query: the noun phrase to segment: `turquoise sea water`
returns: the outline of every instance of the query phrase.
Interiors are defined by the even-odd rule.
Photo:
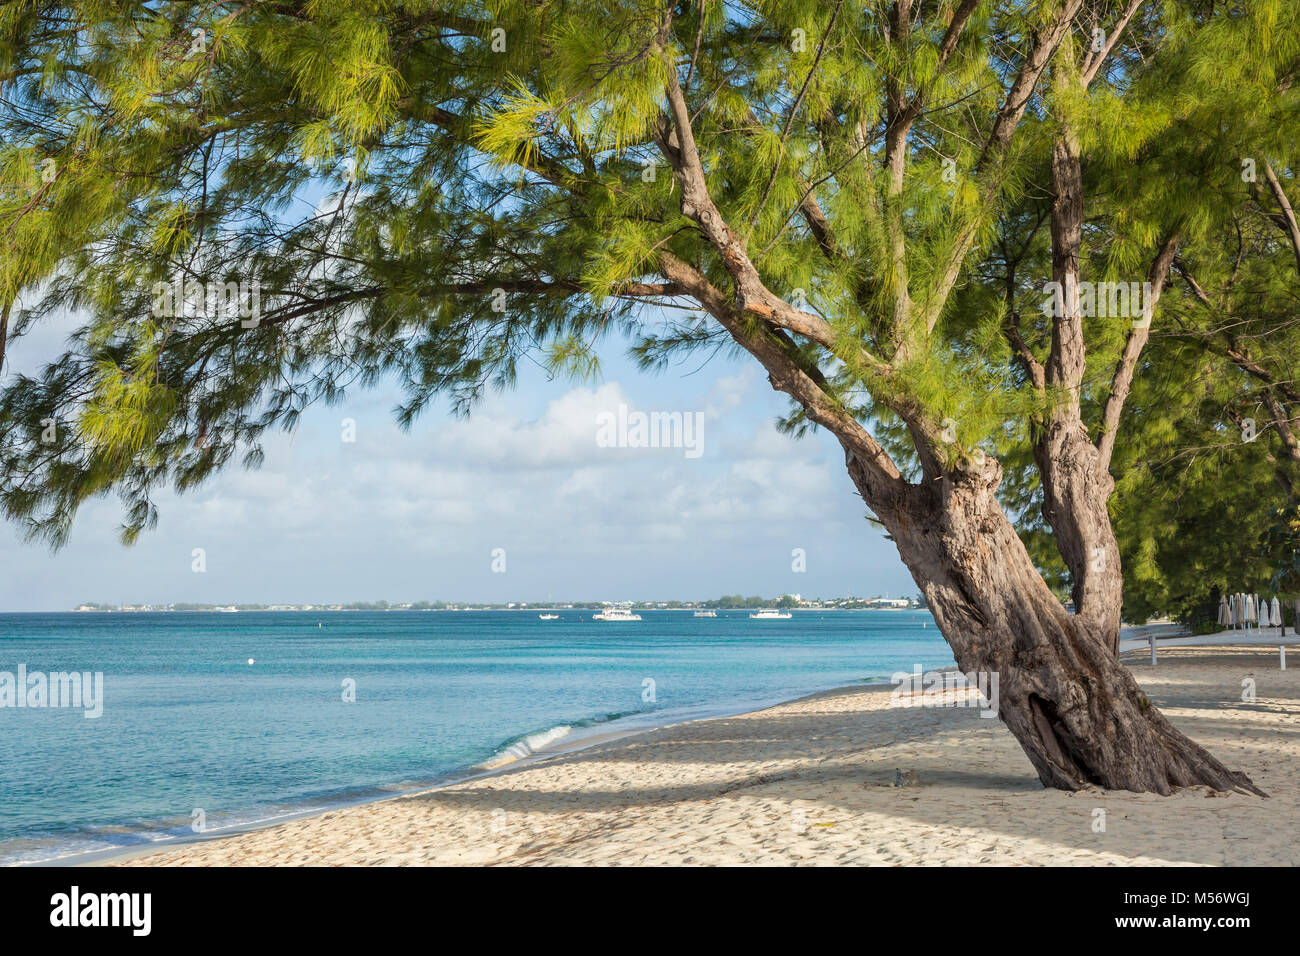
[[[716,619],[695,619],[689,611],[642,611],[642,623],[592,623],[590,610],[559,610],[560,621],[540,621],[533,610],[493,612],[285,612],[0,615],[0,672],[103,672],[103,716],[88,720],[79,709],[0,707],[0,864],[40,860],[191,834],[196,810],[202,810],[208,830],[379,796],[446,780],[556,740],[563,742],[589,733],[747,710],[814,691],[858,682],[886,680],[896,671],[950,665],[953,659],[927,611],[796,611],[790,621],[750,621],[747,612],[720,612]],[[345,682],[353,682],[356,702],[344,702]]]

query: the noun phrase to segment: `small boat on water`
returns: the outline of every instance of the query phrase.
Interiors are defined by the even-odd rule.
[[[791,619],[793,615],[789,612],[782,612],[776,609],[763,609],[755,613],[749,615],[750,619],[761,620],[772,620]]]
[[[631,612],[631,603],[622,603],[618,604],[606,603],[603,610],[593,616],[593,620],[611,622],[633,622],[642,620],[641,616]]]
[[[696,618],[717,618],[717,613],[713,610],[696,610],[693,616]]]
[[[538,615],[539,619],[546,621],[559,619],[559,615],[555,614],[548,614],[544,613]]]

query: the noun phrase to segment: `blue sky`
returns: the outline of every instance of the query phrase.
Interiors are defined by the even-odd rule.
[[[722,594],[911,595],[918,591],[889,541],[864,519],[865,509],[846,475],[839,446],[823,432],[798,440],[779,435],[772,422],[786,407],[748,357],[692,358],[658,375],[638,371],[624,355],[626,343],[610,339],[602,349],[602,375],[594,382],[549,381],[540,368],[523,371],[517,389],[486,399],[466,421],[432,409],[406,434],[392,424],[396,393],[382,388],[350,395],[340,406],[310,409],[295,434],[271,436],[260,470],[229,469],[187,496],[160,495],[160,525],[127,548],[116,539],[121,513],[116,499],[99,500],[82,509],[69,545],[57,553],[22,541],[12,525],[0,530],[0,609],[60,611],[83,601],[113,603],[213,602],[308,603],[382,599],[487,601],[704,599]],[[597,445],[597,416],[622,404],[632,410],[703,413],[703,454],[689,458],[681,448],[610,448]],[[14,343],[8,368],[30,368],[51,356],[68,330],[50,327]],[[206,572],[192,571],[194,548],[205,549]],[[806,572],[792,571],[794,548],[806,552]],[[505,573],[492,571],[494,548],[505,550]],[[344,442],[342,421],[355,420],[355,442]]]

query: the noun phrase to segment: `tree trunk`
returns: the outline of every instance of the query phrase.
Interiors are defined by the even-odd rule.
[[[1042,512],[1055,536],[1057,547],[1071,573],[1072,593],[1076,614],[1095,639],[1099,640],[1114,654],[1118,654],[1123,590],[1121,559],[1107,504],[1113,488],[1113,478],[1099,466],[1099,454],[1079,419],[1064,416],[1048,421],[1033,449],[1043,492]]]
[[[1123,581],[1120,557],[1107,506],[1114,484],[1081,419],[1081,392],[1086,369],[1086,348],[1080,304],[1080,256],[1083,220],[1083,183],[1078,144],[1067,128],[1056,137],[1053,148],[1051,225],[1054,281],[1058,292],[1052,326],[1052,346],[1045,368],[1045,379],[1056,391],[1033,448],[1043,490],[1043,514],[1054,533],[1059,552],[1071,572],[1073,604],[1082,624],[1114,654],[1118,653]],[[1069,83],[1064,73],[1057,80]]]
[[[1023,748],[1045,786],[1073,791],[1092,786],[1168,795],[1177,787],[1204,785],[1220,791],[1240,790],[1263,795],[1245,775],[1230,770],[1172,726],[1143,693],[1127,668],[1113,654],[1103,636],[1091,632],[1082,618],[1068,614],[1043,580],[995,497],[1001,466],[988,458],[979,472],[951,474],[912,488],[905,497],[881,503],[876,512],[896,543],[901,556],[922,591],[962,671],[998,674],[999,715]],[[862,466],[849,456],[849,472],[866,498],[870,485]]]

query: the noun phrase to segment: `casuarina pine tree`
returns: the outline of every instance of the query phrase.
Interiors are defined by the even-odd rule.
[[[437,395],[466,412],[485,389],[509,384],[525,355],[577,376],[594,373],[602,335],[621,328],[648,369],[684,352],[729,347],[753,360],[791,404],[787,429],[824,428],[843,448],[847,479],[896,546],[963,670],[999,673],[1000,715],[1048,787],[1096,786],[1164,794],[1189,785],[1258,791],[1167,722],[1117,658],[1124,571],[1111,517],[1116,449],[1122,447],[1128,397],[1153,370],[1146,348],[1180,261],[1216,236],[1216,191],[1249,155],[1268,159],[1268,138],[1210,156],[1183,127],[1210,101],[1234,110],[1289,103],[1298,28],[1293,4],[1259,0],[1223,13],[1219,4],[1113,0],[883,2],[566,0],[300,0],[204,3],[13,0],[0,9],[0,306],[11,351],[34,324],[63,309],[86,317],[66,352],[35,375],[9,375],[0,400],[3,509],[33,537],[61,543],[80,504],[102,494],[122,497],[128,541],[155,522],[154,488],[190,488],[236,459],[255,466],[266,429],[292,428],[305,406],[387,378],[405,389],[398,420],[409,426]],[[1053,592],[1020,533],[1031,525],[1052,541],[1074,600],[1070,611]],[[1039,509],[1028,517],[1010,506],[1018,493]]]

